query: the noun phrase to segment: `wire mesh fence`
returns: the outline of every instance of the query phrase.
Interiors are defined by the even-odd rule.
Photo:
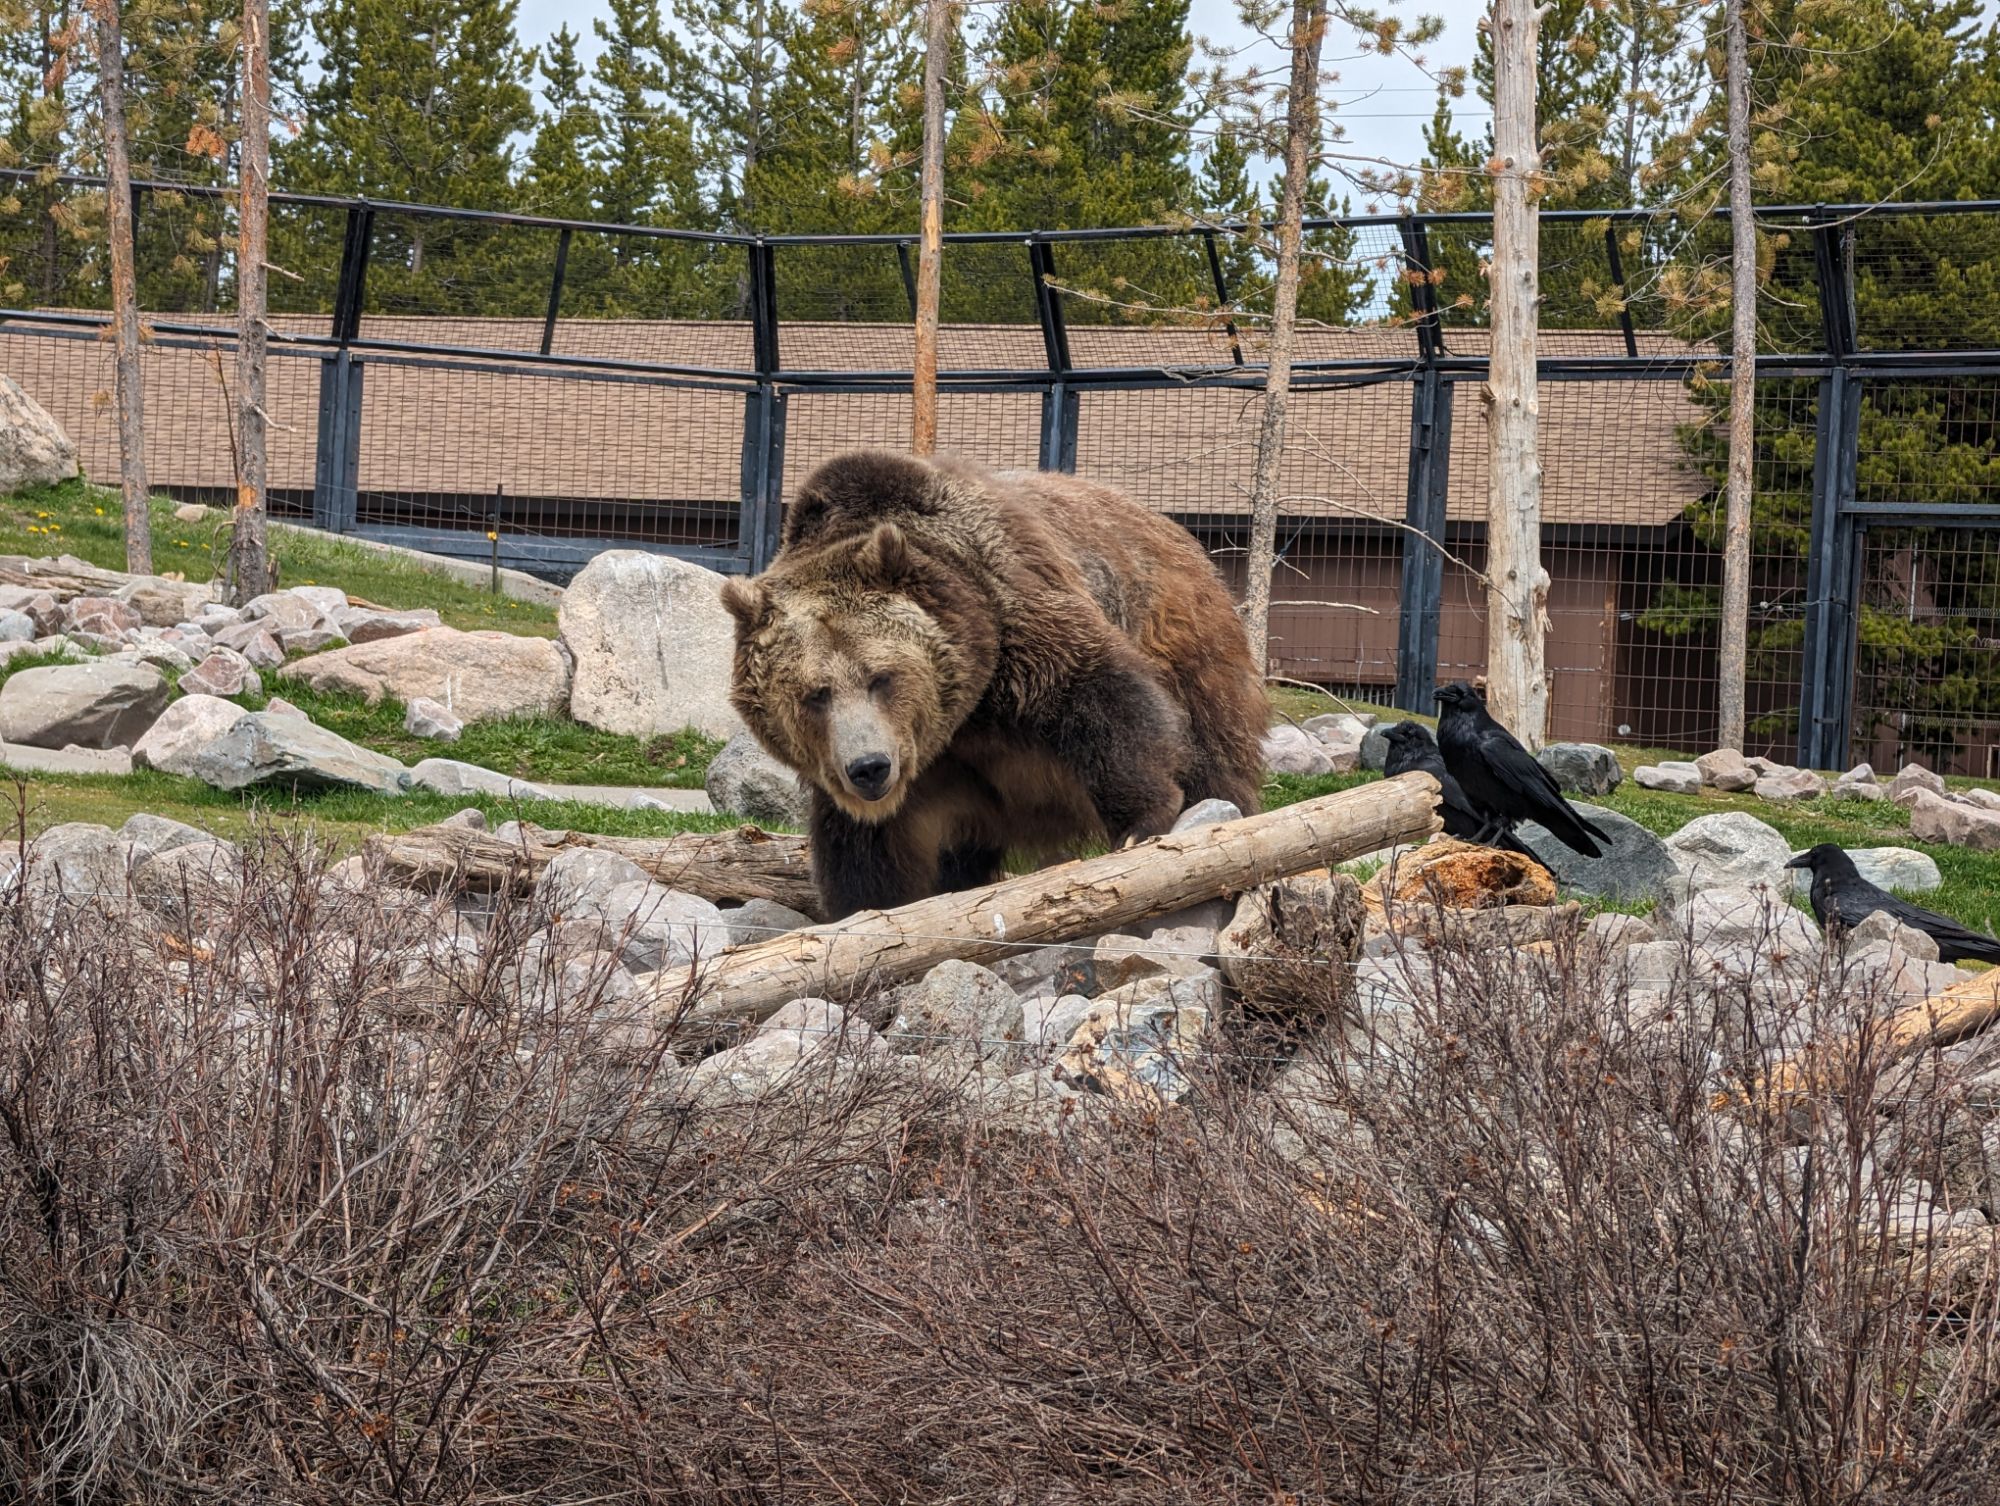
[[[913,354],[914,241],[893,236],[747,237],[281,195],[273,196],[271,467],[274,510],[324,526],[484,558],[561,576],[607,546],[670,550],[727,571],[763,568],[786,502],[814,466],[845,448],[906,442]],[[2000,537],[2000,205],[1769,208],[1758,215],[1769,262],[1760,296],[1748,749],[1828,765],[1858,754],[1986,774],[1996,761],[1995,537]],[[1726,221],[1625,210],[1543,216],[1540,420],[1552,735],[1696,751],[1713,744],[1728,394]],[[1473,214],[1316,220],[1308,228],[1273,595],[1273,673],[1420,711],[1434,682],[1484,671],[1488,221]],[[941,449],[989,467],[1072,469],[1183,521],[1241,588],[1274,266],[1260,228],[1192,222],[1170,228],[952,236],[943,262]],[[233,202],[218,189],[141,184],[136,225],[152,479],[178,496],[217,498],[233,490]],[[99,184],[16,175],[17,214],[0,226],[0,366],[57,415],[95,478],[116,472]]]

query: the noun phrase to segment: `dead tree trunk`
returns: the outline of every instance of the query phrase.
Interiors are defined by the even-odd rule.
[[[583,846],[628,858],[663,884],[714,902],[772,900],[812,917],[820,913],[805,837],[744,827],[721,833],[689,833],[666,838],[624,838],[548,830],[525,824],[516,840],[455,826],[439,826],[369,838],[367,854],[385,882],[429,890],[446,887],[515,893],[530,891],[548,864],[562,852]]]
[[[1718,677],[1719,747],[1743,749],[1747,732],[1745,703],[1755,416],[1757,241],[1752,200],[1748,47],[1743,0],[1728,0],[1725,13],[1732,256],[1732,309],[1730,417],[1725,538]]]
[[[1304,196],[1319,129],[1318,81],[1326,18],[1325,0],[1293,0],[1290,71],[1283,175],[1278,214],[1273,312],[1266,361],[1265,399],[1259,431],[1242,611],[1253,664],[1261,676],[1270,672],[1269,619],[1283,456],[1287,438],[1289,392],[1295,342]]]
[[[106,217],[113,310],[114,369],[127,571],[148,574],[152,569],[149,500],[143,420],[143,379],[136,274],[130,157],[124,107],[123,42],[119,0],[96,0],[95,10],[100,60],[100,90],[106,174]]]
[[[936,451],[938,427],[938,334],[941,294],[943,168],[945,123],[945,84],[952,38],[952,0],[926,0],[926,47],[923,93],[920,242],[916,284],[913,378],[912,452],[928,456]]]
[[[239,329],[237,368],[237,496],[230,551],[230,575],[237,601],[247,601],[270,590],[266,521],[267,481],[266,453],[267,257],[269,146],[269,0],[244,0],[242,31],[242,91],[239,228],[237,266]]]
[[[1541,469],[1539,464],[1537,374],[1539,154],[1536,127],[1537,8],[1533,0],[1494,0],[1490,21],[1494,76],[1493,253],[1489,272],[1492,350],[1486,394],[1489,410],[1489,455],[1487,663],[1488,698],[1493,715],[1532,750],[1546,737],[1548,704],[1545,656],[1549,578],[1541,562]]]
[[[907,980],[950,958],[982,963],[1012,954],[1020,948],[1094,936],[1140,920],[1404,842],[1420,841],[1437,829],[1438,784],[1429,775],[1411,774],[1248,818],[1195,828],[1096,858],[1065,864],[982,888],[946,894],[888,911],[864,911],[832,924],[801,930],[731,951],[701,967],[699,975],[661,973],[655,1002],[662,1018],[677,1017],[692,995],[691,1021],[722,1023],[760,1020],[792,999],[808,996],[839,1000]]]

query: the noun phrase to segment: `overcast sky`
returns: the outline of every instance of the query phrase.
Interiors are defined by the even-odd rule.
[[[1342,103],[1336,117],[1346,131],[1348,146],[1357,153],[1408,165],[1420,157],[1422,132],[1434,109],[1435,89],[1408,59],[1371,57],[1336,62],[1336,35],[1328,35],[1328,70],[1339,78],[1329,84],[1329,98]],[[524,44],[537,45],[565,22],[584,38],[579,49],[587,63],[599,50],[589,21],[609,14],[606,0],[520,0],[518,30]],[[1434,13],[1446,19],[1446,35],[1427,52],[1426,60],[1434,68],[1469,63],[1476,49],[1476,23],[1487,7],[1483,0],[1405,0],[1397,8],[1405,17]],[[1245,37],[1237,21],[1234,0],[1192,0],[1191,28],[1198,36],[1238,46]],[[1469,94],[1454,107],[1462,133],[1471,138],[1485,129],[1487,121],[1483,102]]]

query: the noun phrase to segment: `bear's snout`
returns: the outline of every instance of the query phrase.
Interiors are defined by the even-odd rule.
[[[853,759],[844,767],[845,778],[856,794],[867,800],[878,800],[886,791],[894,775],[894,761],[887,753],[869,752]]]

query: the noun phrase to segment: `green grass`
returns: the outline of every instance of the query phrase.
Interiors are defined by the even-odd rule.
[[[318,724],[352,741],[410,764],[428,757],[445,757],[478,765],[512,777],[543,783],[701,788],[708,765],[722,744],[692,731],[649,739],[604,732],[555,716],[524,717],[468,724],[458,742],[448,744],[413,737],[403,730],[404,705],[387,696],[372,708],[357,696],[314,691],[302,683],[264,674],[265,695],[240,698],[241,703],[259,709],[275,694],[290,702]]]
[[[556,615],[549,607],[513,601],[332,536],[274,528],[271,539],[282,586],[329,584],[383,608],[436,608],[445,624],[462,629],[500,629],[528,636],[554,636]],[[125,569],[124,525],[118,494],[77,480],[28,490],[0,500],[0,554],[51,556],[66,553],[107,569]],[[173,501],[156,497],[152,505],[153,564],[158,573],[178,573],[195,582],[212,580],[225,564],[231,518],[227,509],[214,509],[196,524],[176,521]]]
[[[312,831],[338,850],[354,850],[367,836],[429,825],[470,806],[484,811],[492,823],[518,819],[549,828],[631,836],[664,836],[681,832],[729,830],[739,819],[717,815],[627,810],[568,801],[512,801],[486,796],[443,797],[419,791],[395,799],[360,791],[234,793],[216,790],[197,781],[150,771],[137,771],[130,775],[26,775],[5,792],[7,825],[14,826],[24,813],[31,834],[65,822],[89,822],[117,827],[134,813],[147,812],[178,820],[229,839],[240,839],[257,824]]]

